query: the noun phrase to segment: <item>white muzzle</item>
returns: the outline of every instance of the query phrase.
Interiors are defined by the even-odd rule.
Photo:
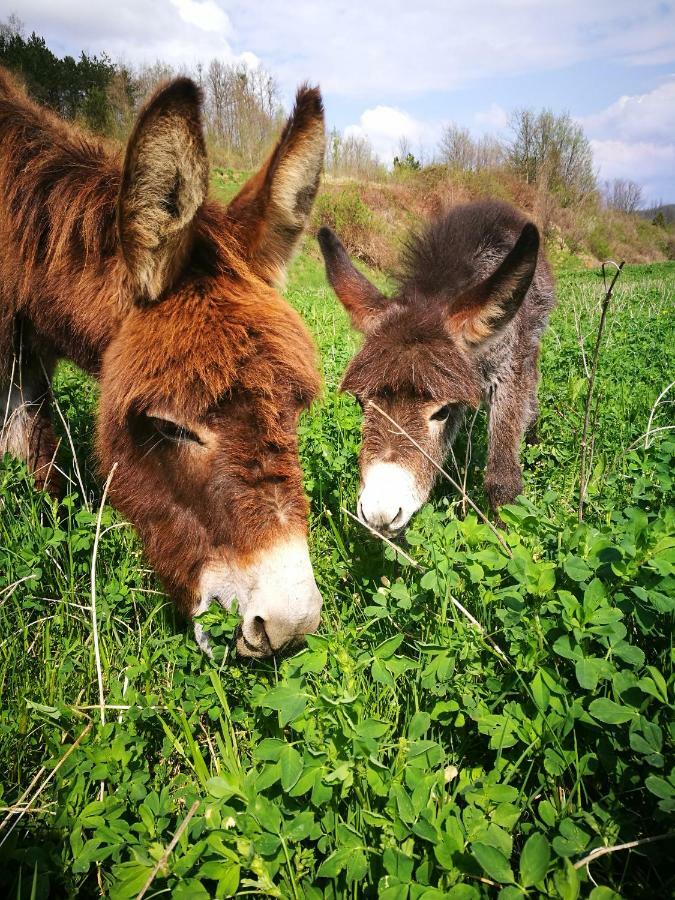
[[[362,522],[378,531],[391,534],[400,531],[424,502],[426,497],[418,488],[414,474],[408,469],[396,463],[377,462],[368,466],[362,474],[362,487],[358,502],[358,515]]]
[[[300,642],[306,634],[314,632],[319,625],[322,602],[314,577],[306,541],[300,537],[273,546],[247,567],[234,566],[224,561],[211,564],[204,568],[200,582],[200,601],[195,616],[207,609],[213,600],[229,609],[236,598],[242,622],[237,642],[238,652],[245,656],[260,657],[268,656],[288,645]],[[199,624],[195,622],[195,637],[201,648],[210,654],[208,639]]]

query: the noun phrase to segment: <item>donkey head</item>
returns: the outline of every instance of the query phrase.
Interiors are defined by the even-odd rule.
[[[492,342],[498,339],[521,306],[533,277],[537,260],[539,237],[535,225],[527,224],[510,252],[491,275],[452,295],[436,291],[425,295],[414,282],[404,283],[398,295],[389,300],[353,266],[340,241],[328,227],[318,233],[329,281],[348,313],[353,326],[364,334],[364,344],[350,364],[340,387],[354,395],[364,410],[363,437],[360,458],[361,480],[358,513],[363,522],[389,535],[402,529],[427,499],[467,407],[478,407],[482,393],[481,357]]]
[[[99,459],[104,474],[117,462],[110,498],[138,529],[151,563],[184,612],[195,616],[216,599],[227,607],[236,599],[243,620],[237,646],[244,655],[263,656],[299,639],[318,626],[322,601],[314,580],[307,544],[307,503],[303,488],[296,433],[299,414],[312,400],[319,388],[315,349],[299,317],[273,289],[305,225],[318,185],[324,150],[323,110],[319,91],[306,88],[299,90],[295,108],[270,158],[226,209],[206,202],[208,167],[202,129],[199,91],[191,81],[180,78],[159,91],[141,113],[127,147],[117,209],[120,250],[133,303],[103,358],[98,436]]]

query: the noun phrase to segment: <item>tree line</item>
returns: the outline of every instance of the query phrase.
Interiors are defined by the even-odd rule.
[[[136,68],[112,60],[105,54],[56,57],[39,34],[25,36],[23,24],[14,14],[0,25],[0,63],[17,73],[33,97],[68,119],[79,121],[100,134],[122,140],[128,136],[141,103],[159,83],[176,74],[190,74],[200,82],[205,96],[205,127],[212,159],[222,165],[248,169],[258,165],[272,144],[284,116],[277,82],[264,68],[213,60],[205,67],[199,64],[194,72],[178,71],[161,62]],[[567,113],[557,114],[550,110],[516,109],[509,121],[510,138],[500,140],[490,134],[475,138],[467,129],[450,122],[445,129],[433,160],[458,173],[507,170],[555,198],[561,206],[575,205],[598,191],[608,207],[631,213],[642,207],[642,189],[634,180],[618,179],[599,185],[594,167],[592,149],[581,125]],[[333,128],[327,141],[326,170],[333,176],[366,179],[381,178],[386,171],[366,137],[342,134]],[[403,137],[393,170],[404,173],[418,170],[423,162],[413,154],[407,140]]]
[[[196,71],[178,70],[162,62],[135,68],[112,60],[105,54],[98,56],[82,52],[78,59],[67,55],[60,59],[51,51],[44,38],[34,32],[26,36],[23,23],[13,14],[4,22],[0,22],[0,63],[14,72],[33,98],[54,110],[64,118],[79,122],[100,135],[122,140],[128,136],[140,106],[158,84],[177,74],[189,74],[200,83],[204,94],[205,129],[212,159],[221,165],[247,169],[257,165],[271,146],[283,117],[279,88],[273,77],[261,67],[225,63],[215,58],[206,67],[198,64]]]

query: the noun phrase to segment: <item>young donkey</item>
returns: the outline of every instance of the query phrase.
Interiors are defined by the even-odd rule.
[[[316,629],[322,602],[313,577],[307,546],[307,513],[296,439],[297,418],[319,389],[315,350],[300,318],[273,290],[308,218],[319,181],[325,142],[322,102],[318,89],[300,88],[292,115],[269,159],[226,208],[206,200],[208,178],[199,89],[183,77],[161,88],[139,114],[121,166],[101,145],[30,101],[0,69],[0,381],[2,400],[0,447],[26,460],[40,485],[53,478],[56,443],[49,412],[49,383],[57,358],[68,358],[101,381],[96,446],[102,476],[117,464],[110,491],[112,501],[138,528],[150,561],[185,615],[197,615],[214,599],[228,606],[236,596],[243,621],[237,644],[242,655],[264,656]],[[196,628],[197,640],[207,650],[206,637]]]
[[[341,388],[355,395],[364,409],[359,516],[366,523],[388,534],[402,529],[427,498],[437,475],[436,467],[396,427],[368,403],[373,401],[408,434],[440,466],[454,439],[466,409],[485,401],[489,407],[489,443],[485,487],[492,509],[515,498],[523,488],[518,446],[524,433],[537,421],[538,347],[555,299],[552,275],[539,246],[539,231],[515,209],[503,203],[487,201],[456,207],[435,220],[408,242],[404,255],[403,273],[396,296],[389,301],[353,266],[335,234],[327,228],[320,229],[319,240],[331,284],[350,315],[352,324],[366,335],[363,346],[347,369]]]

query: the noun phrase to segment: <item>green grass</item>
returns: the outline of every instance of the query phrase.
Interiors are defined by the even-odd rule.
[[[675,264],[629,268],[620,280],[610,314],[597,375],[594,456],[585,523],[577,523],[578,456],[586,385],[575,324],[575,311],[590,354],[603,290],[596,273],[561,273],[559,303],[543,345],[540,444],[524,449],[526,497],[504,511],[509,555],[451,491],[441,488],[413,521],[405,546],[420,570],[370,538],[341,511],[356,501],[360,412],[336,387],[357,342],[326,284],[315,249],[309,241],[290,273],[288,295],[316,336],[323,363],[325,394],[300,424],[302,459],[312,506],[311,548],[325,604],[320,632],[294,657],[251,664],[234,656],[227,642],[233,618],[210,612],[213,633],[222,635],[215,664],[204,658],[147,569],[135,534],[111,508],[104,508],[95,582],[107,724],[101,726],[90,608],[92,552],[101,493],[91,459],[96,387],[68,365],[60,367],[55,392],[72,431],[88,505],[83,501],[72,457],[63,449],[60,461],[74,485],[61,507],[33,491],[23,466],[5,457],[0,469],[0,807],[13,806],[32,781],[41,786],[90,722],[92,726],[0,848],[0,885],[6,897],[135,897],[195,801],[198,808],[146,895],[197,898],[211,896],[454,898],[669,896],[673,890],[673,839],[601,856],[588,870],[573,866],[594,848],[668,833],[675,808],[673,632],[675,541],[672,432],[659,431],[646,451],[643,437],[653,402],[675,371],[673,316]],[[481,506],[486,424],[482,413],[473,431],[467,487]],[[471,611],[508,660],[456,610],[452,596]],[[653,426],[673,425],[672,404],[660,406]],[[465,434],[455,450],[461,469],[468,452]]]

